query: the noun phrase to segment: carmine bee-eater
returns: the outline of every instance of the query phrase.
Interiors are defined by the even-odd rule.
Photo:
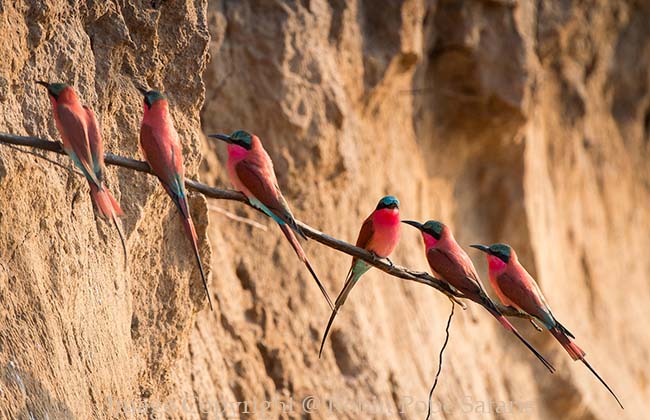
[[[356,242],[356,246],[365,249],[380,258],[388,258],[398,244],[400,236],[399,200],[393,196],[385,196],[379,202],[375,209],[365,220],[362,226]],[[326,339],[333,322],[340,308],[345,302],[348,296],[361,277],[370,269],[371,265],[360,259],[354,257],[343,288],[337,297],[334,308],[330,317],[322,339],[319,356],[321,356]]]
[[[92,198],[101,216],[111,219],[117,230],[122,244],[125,264],[127,260],[126,240],[116,218],[124,213],[119,205],[104,184],[104,174],[106,170],[104,160],[103,142],[100,129],[93,111],[89,108],[82,105],[72,87],[64,83],[49,83],[41,81],[35,82],[47,88],[51,102],[56,125],[63,142],[63,149],[86,178],[89,184]]]
[[[485,291],[471,259],[456,241],[450,228],[438,221],[430,220],[423,224],[416,221],[404,220],[403,222],[420,230],[424,242],[426,257],[433,274],[443,280],[462,293],[469,299],[483,307],[500,322],[503,327],[514,334],[542,363],[550,372],[554,373],[554,368],[518,331],[497,308]]]
[[[575,338],[572,333],[556,320],[541,291],[534,279],[519,262],[516,253],[509,245],[498,243],[490,246],[480,245],[469,245],[484,252],[487,257],[490,281],[497,295],[504,305],[512,306],[532,316],[540,321],[560,343],[573,359],[582,361],[586,366],[608,390],[622,408],[621,402],[612,390],[587,361],[585,357],[586,353],[571,340]]]
[[[201,276],[210,308],[213,309],[207,282],[199,252],[197,235],[191,217],[186,194],[182,151],[178,134],[174,126],[170,113],[166,96],[160,92],[152,90],[148,91],[142,88],[138,87],[144,98],[144,113],[141,125],[140,138],[141,149],[147,162],[176,206],[180,213],[185,231],[191,243]]]
[[[227,170],[231,181],[237,190],[241,191],[248,199],[250,204],[270,217],[278,224],[297,255],[306,266],[313,277],[330,307],[334,308],[330,296],[316,274],[311,264],[296,237],[294,232],[306,239],[305,235],[297,224],[293,215],[279,188],[271,158],[263,147],[259,138],[255,135],[242,130],[237,130],[230,135],[220,134],[207,135],[226,142],[228,153]]]

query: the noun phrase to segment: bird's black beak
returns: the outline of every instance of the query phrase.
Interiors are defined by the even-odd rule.
[[[136,89],[144,96],[146,96],[148,92],[148,91],[139,81],[132,79],[131,78],[131,82]]]
[[[416,221],[410,220],[402,220],[401,222],[412,226],[418,229],[418,230],[422,230],[423,226],[422,224]]]
[[[215,138],[223,141],[227,143],[232,143],[232,139],[230,136],[222,134],[211,134],[207,136],[211,138]]]
[[[484,245],[478,244],[473,244],[469,246],[472,247],[482,251],[488,254],[491,254],[490,249],[489,247]]]
[[[44,81],[38,80],[34,80],[35,83],[40,85],[46,88],[49,96],[55,99],[56,100],[58,100],[58,95],[53,92],[50,87],[51,86],[50,83]]]

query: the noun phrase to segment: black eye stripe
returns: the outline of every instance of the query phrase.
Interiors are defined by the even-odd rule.
[[[250,150],[252,146],[250,144],[243,140],[237,139],[235,139],[234,143],[246,149],[246,150]]]

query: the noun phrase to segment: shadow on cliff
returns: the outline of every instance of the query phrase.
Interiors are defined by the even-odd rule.
[[[483,51],[482,41],[468,42],[466,34],[471,25],[465,21],[469,12],[454,4],[445,4],[438,7],[432,6],[426,15],[424,23],[425,42],[425,56],[417,68],[412,87],[413,91],[412,100],[414,111],[413,126],[429,178],[450,179],[453,183],[453,200],[464,205],[457,208],[453,218],[454,225],[459,227],[460,240],[470,231],[469,240],[487,240],[508,239],[525,261],[532,260],[524,203],[524,162],[525,140],[519,135],[526,122],[523,103],[524,93],[527,88],[523,41],[516,29],[511,9],[495,5],[480,5],[481,26],[492,27],[498,48],[493,48],[492,55],[508,48],[514,54],[501,60],[510,62],[502,65],[511,69],[509,79],[504,81],[502,73],[486,64],[494,59],[489,51]]]
[[[0,410],[3,418],[21,419],[73,419],[75,418],[72,412],[65,403],[57,400],[52,396],[38,379],[29,372],[17,368],[13,362],[9,362],[0,372],[0,380],[2,384],[1,393],[13,395],[16,404],[13,406],[2,407]]]

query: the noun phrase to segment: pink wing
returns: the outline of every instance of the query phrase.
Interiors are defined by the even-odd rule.
[[[500,291],[504,296],[522,310],[536,317],[542,321],[547,322],[552,325],[554,323],[552,315],[537,285],[530,275],[522,268],[510,266],[502,273],[496,276]]]
[[[427,251],[427,260],[431,268],[446,281],[454,287],[469,296],[478,296],[482,289],[471,261],[467,261],[463,256],[464,252],[461,250],[445,249],[433,247]]]
[[[295,221],[286,201],[280,191],[274,176],[272,167],[267,166],[257,160],[242,160],[235,165],[235,170],[239,179],[250,192],[282,221],[290,225],[294,225]]]
[[[361,228],[355,245],[360,248],[366,249],[370,243],[373,237],[374,233],[374,227],[372,219],[373,214],[371,213],[364,221]],[[353,257],[352,263],[350,269],[350,273],[359,258]]]
[[[85,175],[98,186],[101,186],[96,177],[92,167],[92,157],[85,121],[87,115],[79,115],[67,105],[57,105],[57,113],[60,123],[61,129],[65,132],[61,134],[67,141],[71,149],[79,164]]]
[[[99,180],[102,180],[102,174],[105,170],[104,166],[104,151],[101,131],[94,112],[88,107],[84,106],[87,116],[87,129],[90,148],[92,159],[93,167]]]
[[[146,160],[149,164],[155,175],[165,184],[171,184],[175,182],[175,177],[179,176],[183,177],[183,161],[179,146],[172,141],[157,135],[153,127],[147,124],[142,124],[140,132],[140,144]]]
[[[173,138],[159,135],[149,124],[142,124],[140,134],[140,140],[142,151],[154,174],[158,177],[166,191],[177,205],[184,218],[189,218],[190,214],[187,202],[184,184],[184,175],[182,154],[178,142]]]
[[[372,238],[374,234],[374,227],[372,219],[372,214],[366,218],[361,228],[356,242],[356,246],[362,248],[366,249]]]

